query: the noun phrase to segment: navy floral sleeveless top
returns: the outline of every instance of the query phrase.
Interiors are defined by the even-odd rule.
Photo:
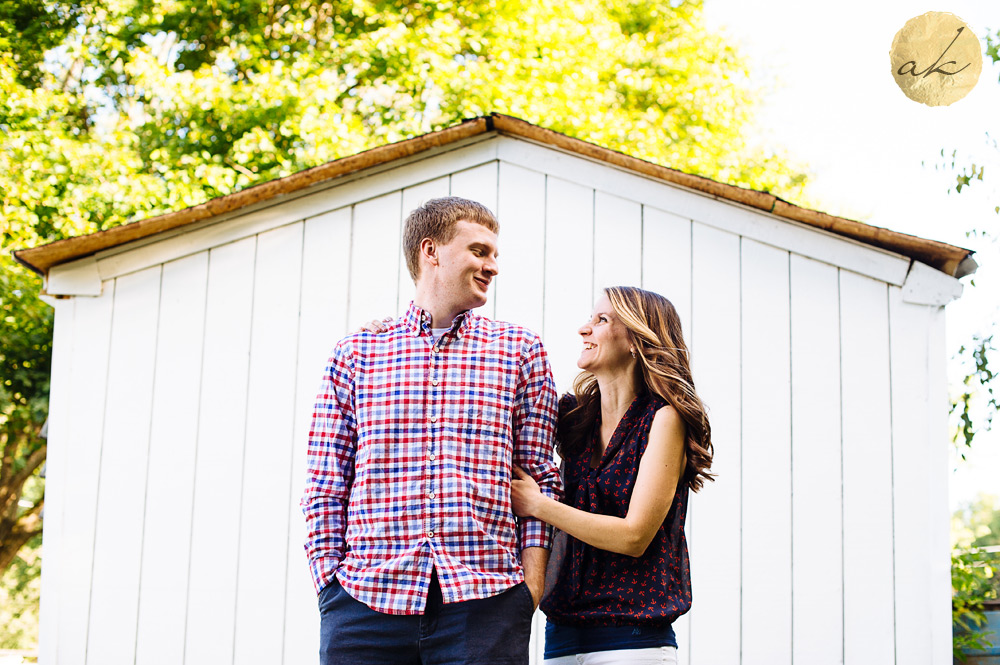
[[[567,547],[553,587],[540,607],[552,623],[567,625],[617,625],[668,626],[690,609],[692,596],[688,552],[684,530],[689,489],[685,483],[678,487],[667,516],[645,553],[636,558],[595,548],[563,533]],[[597,468],[590,469],[591,453],[598,444],[596,424],[590,445],[575,456],[564,460],[565,502],[579,509],[594,513],[625,517],[642,455],[645,450],[653,417],[667,403],[658,396],[646,394],[635,399],[618,425]],[[560,403],[560,417],[575,406],[574,396],[564,396]]]

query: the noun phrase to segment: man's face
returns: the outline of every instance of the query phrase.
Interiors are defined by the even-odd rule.
[[[449,243],[438,246],[438,264],[434,273],[434,289],[442,299],[452,304],[454,310],[465,310],[481,306],[486,303],[489,284],[498,272],[497,255],[497,235],[480,224],[461,220],[456,223],[457,233]]]

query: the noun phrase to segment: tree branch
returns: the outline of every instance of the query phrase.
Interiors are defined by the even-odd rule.
[[[16,532],[27,530],[32,531],[36,531],[40,529],[42,523],[41,514],[44,507],[44,498],[42,498],[27,511],[20,516],[14,530]]]
[[[16,446],[12,444],[8,446],[9,438],[5,431],[3,434],[3,455],[0,461],[0,487],[5,486],[8,479],[12,473],[13,465],[13,450]]]
[[[0,575],[7,570],[16,557],[19,550],[30,540],[41,532],[41,520],[36,512],[40,512],[43,502],[40,501],[29,513],[34,513],[27,527],[21,523],[16,524],[7,537],[0,541]]]
[[[18,501],[22,493],[21,489],[26,481],[45,460],[47,455],[47,444],[43,444],[29,456],[20,472],[0,485],[0,496],[3,496],[3,504],[0,508],[0,515],[11,509],[11,504]]]

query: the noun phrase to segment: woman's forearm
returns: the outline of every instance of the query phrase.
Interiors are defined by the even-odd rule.
[[[533,511],[535,516],[579,540],[599,549],[635,557],[641,556],[645,552],[660,525],[641,524],[636,520],[586,512],[541,495]]]

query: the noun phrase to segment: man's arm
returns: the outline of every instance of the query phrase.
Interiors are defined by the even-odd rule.
[[[536,609],[544,593],[546,570],[551,550],[541,547],[529,547],[521,551],[521,555],[525,581],[532,595]]]
[[[522,359],[514,415],[514,437],[513,462],[534,478],[543,494],[556,500],[562,497],[562,485],[558,467],[554,460],[554,436],[557,413],[556,391],[548,359],[539,339],[535,337]],[[534,518],[523,518],[519,525],[519,537],[525,578],[537,606],[544,590],[545,572],[551,546],[552,527]]]
[[[354,473],[354,463],[357,435],[354,396],[354,370],[350,350],[343,342],[336,346],[326,368],[314,409],[307,450],[307,482],[301,505],[306,518],[308,533],[305,547],[317,593],[332,580],[333,573],[344,556],[347,504]]]

